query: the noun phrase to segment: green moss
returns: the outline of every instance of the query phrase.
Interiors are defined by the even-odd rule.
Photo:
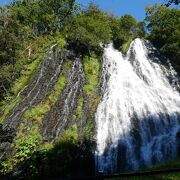
[[[83,138],[89,142],[90,143],[93,139],[94,129],[95,127],[93,119],[94,119],[94,115],[95,113],[100,100],[99,91],[100,76],[100,72],[101,66],[100,61],[97,57],[93,55],[92,57],[88,57],[86,56],[83,60],[83,64],[84,68],[85,76],[87,83],[84,85],[83,90],[86,96],[87,100],[86,102],[88,107],[88,116],[86,121],[84,125],[83,126]]]
[[[18,97],[17,97],[11,104],[6,107],[3,114],[0,118],[0,123],[3,123],[6,118],[10,112],[20,100],[22,98]]]
[[[92,118],[88,118],[90,119],[87,119],[86,123],[83,128],[83,138],[86,140],[92,140],[93,138],[95,125],[92,120]]]
[[[55,144],[60,144],[60,145],[65,143],[66,144],[70,143],[71,144],[77,144],[78,142],[78,132],[77,125],[75,124],[68,129],[61,135],[59,137],[56,141]]]
[[[42,119],[47,112],[50,111],[50,105],[46,102],[47,103],[42,103],[38,105],[37,106],[32,108],[27,111],[26,112],[24,115],[24,117],[26,121],[30,120],[34,121],[39,124],[43,123],[42,122]]]
[[[99,75],[100,67],[100,63],[98,58],[94,56],[95,57],[90,57],[86,56],[83,60],[84,70],[87,82],[85,86],[83,88],[84,91],[87,96],[92,96],[97,89],[99,84]]]
[[[21,76],[16,80],[11,88],[10,93],[7,94],[4,101],[0,103],[0,110],[3,109],[8,102],[16,98],[21,89],[27,85],[33,74],[38,67],[41,61],[42,60],[49,49],[53,44],[57,44],[58,46],[58,50],[59,50],[65,46],[66,42],[62,37],[60,33],[57,33],[53,36],[48,36],[50,35],[45,36],[41,36],[34,40],[32,44],[30,42],[32,52],[29,58],[27,55],[28,53],[24,50],[18,53],[21,55],[19,55],[20,59],[16,62],[15,67],[19,69],[21,69]]]
[[[59,95],[65,87],[67,83],[67,79],[66,76],[62,75],[63,76],[60,76],[55,86],[53,91],[49,96],[48,98],[50,102],[49,104],[53,105],[57,100],[59,96]]]
[[[78,101],[77,109],[76,110],[75,117],[80,118],[81,117],[83,112],[82,113],[83,109],[83,106],[84,100],[82,96],[81,96]]]
[[[44,57],[46,53],[52,45],[56,43],[58,46],[58,50],[60,50],[66,43],[59,33],[55,33],[54,37],[49,36],[41,37],[37,38],[37,39],[32,46],[32,49],[33,53],[32,57],[29,57],[31,62],[32,63],[28,64],[26,63],[29,61],[23,62],[23,58],[28,58],[24,55],[23,54],[21,60],[17,61],[16,66],[18,64],[22,66],[24,66],[23,72],[20,78],[16,80],[14,84],[11,89],[11,93],[7,94],[4,101],[0,103],[0,110],[4,108],[9,101],[13,101],[5,108],[5,110],[3,114],[0,118],[0,123],[3,123],[10,112],[21,99],[18,95],[19,92],[27,85],[33,74],[38,67],[41,61]],[[39,105],[39,107],[35,109],[32,110],[32,113],[28,112],[27,111],[28,117],[33,117],[39,121],[40,123],[41,119],[40,116],[50,110],[50,106],[46,104],[45,106]],[[55,88],[55,93],[56,95],[58,90],[60,91],[65,85],[66,84],[65,80],[66,78],[62,76],[60,80],[61,84],[59,82]],[[57,97],[57,95],[53,96],[49,97],[49,98],[52,104],[54,102],[58,99],[53,97]],[[69,61],[65,64],[65,69],[70,65]]]
[[[131,43],[133,39],[133,38],[130,37],[128,41],[121,46],[120,50],[123,54],[127,54],[126,53],[128,50]]]
[[[65,87],[67,83],[67,72],[70,67],[72,63],[73,62],[69,60],[67,61],[66,61],[63,67],[63,69],[62,73],[59,77],[54,87],[50,93],[47,99],[46,99],[39,104],[37,106],[33,107],[25,112],[24,117],[26,120],[30,120],[29,119],[38,123],[39,124],[41,124],[43,118],[50,110],[52,106],[53,105],[54,105],[57,100],[58,100],[59,96]]]
[[[25,72],[24,72],[22,77],[16,81],[13,87],[12,88],[12,93],[17,94],[29,81],[32,75],[36,69],[43,58],[45,54],[45,52],[38,55],[40,56],[33,62],[29,65],[28,66]]]
[[[23,75],[20,79],[17,80],[12,88],[12,92],[13,94],[17,94],[29,81],[31,77],[39,65],[41,61],[42,60],[49,49],[53,44],[57,43],[59,49],[60,49],[65,45],[65,41],[64,39],[59,37],[59,35],[55,36],[54,38],[50,38],[48,43],[47,41],[46,44],[43,48],[38,51],[36,55],[37,57],[32,63],[27,65],[26,70],[24,70]]]
[[[40,152],[45,153],[46,153],[52,150],[54,146],[53,144],[47,142],[43,144],[42,144],[39,149]]]
[[[100,100],[99,93],[100,73],[101,65],[99,59],[96,57],[95,56],[89,57],[86,56],[83,60],[84,69],[85,75],[87,82],[84,86],[83,89],[88,99],[88,102],[89,106],[91,109],[92,115],[96,110],[97,106]]]
[[[72,65],[72,61],[71,60],[67,60],[64,65],[63,67],[63,71],[61,76],[59,77],[57,82],[54,87],[53,91],[51,93],[48,98],[50,100],[50,104],[53,105],[57,100],[59,96],[65,87],[67,83],[67,72],[71,65]]]

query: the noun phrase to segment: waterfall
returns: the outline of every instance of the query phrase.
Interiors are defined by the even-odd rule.
[[[114,49],[112,44],[110,44],[104,49],[103,62],[102,85],[102,100],[98,107],[96,115],[97,137],[96,160],[96,166],[98,171],[102,171],[107,174],[116,173],[122,171],[133,169],[137,169],[141,167],[150,167],[152,164],[165,161],[177,157],[179,147],[178,142],[178,137],[180,130],[180,95],[174,86],[176,83],[176,73],[171,66],[167,67],[163,66],[155,53],[155,49],[148,41],[144,41],[136,38],[131,44],[126,56],[124,56],[118,51]],[[173,79],[171,83],[169,79]]]

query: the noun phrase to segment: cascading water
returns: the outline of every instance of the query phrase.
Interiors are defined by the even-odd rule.
[[[161,162],[176,157],[178,152],[178,140],[180,129],[180,95],[170,82],[168,77],[171,77],[175,82],[175,72],[171,67],[169,71],[161,64],[157,57],[148,56],[155,48],[150,47],[149,43],[139,39],[136,39],[131,43],[130,48],[125,57],[118,51],[113,48],[112,43],[105,48],[103,58],[102,91],[102,100],[98,107],[96,115],[97,136],[96,165],[98,171],[102,171],[105,173],[114,173],[131,169],[137,169],[144,166],[148,167],[157,162]]]

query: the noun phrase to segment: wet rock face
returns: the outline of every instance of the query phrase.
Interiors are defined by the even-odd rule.
[[[94,155],[92,152],[92,144],[89,139],[84,142],[84,126],[91,117],[94,116],[91,105],[87,96],[83,90],[84,85],[86,84],[85,75],[83,68],[83,63],[81,58],[78,58],[70,51],[62,49],[60,53],[57,53],[57,47],[53,46],[47,53],[29,82],[21,91],[18,96],[18,101],[14,108],[10,112],[7,116],[3,125],[0,126],[0,161],[5,161],[9,158],[14,157],[16,150],[13,145],[16,143],[16,137],[23,124],[23,133],[25,136],[30,134],[28,130],[35,126],[39,125],[38,133],[40,133],[42,138],[38,145],[41,145],[45,142],[54,143],[56,139],[70,127],[76,123],[78,132],[78,139],[80,146],[77,147],[82,150],[77,150],[82,153],[81,158],[79,161],[81,168],[77,166],[80,173],[88,171],[89,172],[94,172],[93,166],[87,170],[83,163],[86,163],[88,167],[94,164]],[[46,103],[54,90],[56,86],[60,86],[63,84],[62,88],[59,93],[56,90],[56,95],[55,102],[48,104],[48,109],[41,119],[42,124],[41,125],[34,121],[28,120],[24,115],[28,110],[32,108],[36,110],[36,106]],[[81,108],[82,114],[78,117],[77,112],[80,98],[83,98]],[[18,164],[14,172],[16,174],[21,165]],[[60,82],[62,76],[64,81]],[[69,60],[72,61],[70,66]],[[34,130],[32,135],[34,138]],[[36,120],[36,113],[35,118]]]
[[[47,139],[52,142],[67,128],[74,123],[73,116],[75,113],[79,96],[83,95],[82,94],[82,88],[85,82],[84,72],[83,71],[83,67],[80,59],[74,57],[73,64],[68,73],[67,83],[66,87],[61,95],[60,95],[58,100],[47,115],[45,117],[43,121],[42,129],[42,133],[44,138]]]
[[[17,130],[18,130],[19,126],[22,121],[22,117],[26,110],[32,107],[33,106],[35,106],[43,100],[52,88],[56,82],[60,72],[61,67],[63,63],[64,59],[59,57],[56,50],[58,48],[54,44],[44,58],[40,64],[38,69],[30,81],[30,82],[22,91],[19,95],[20,96],[22,100],[18,103],[16,105],[10,113],[5,122],[3,126],[4,127],[8,127],[6,126],[12,127]]]
[[[13,140],[15,136],[16,135],[15,130],[14,128],[10,128],[10,127],[3,128],[3,127],[0,123],[0,143],[9,142],[10,144]]]
[[[0,123],[0,159],[4,158],[3,157],[5,158],[11,151],[10,146],[15,136],[16,136],[15,129],[9,127],[3,128],[3,127]]]
[[[60,53],[58,53],[57,47],[55,44],[46,54],[36,71],[33,75],[28,85],[24,87],[18,95],[21,99],[10,112],[7,117],[3,125],[0,125],[0,160],[8,158],[11,153],[13,149],[11,145],[17,134],[19,130],[20,125],[24,120],[23,116],[26,111],[31,108],[37,105],[46,98],[53,88],[56,83],[61,72],[65,60],[70,59],[73,54],[62,49]],[[59,99],[59,103],[63,102],[66,109],[70,108],[69,109],[70,113],[74,104],[72,100],[78,97],[75,95],[80,93],[78,89],[79,88],[78,83],[75,83],[75,86],[73,86],[74,81],[74,77],[78,81],[82,81],[81,77],[78,77],[78,72],[74,72],[78,69],[78,65],[79,64],[75,63],[72,70],[69,73],[69,82],[68,86],[64,92],[63,97]],[[54,118],[51,112],[48,118],[50,119]],[[26,124],[27,128],[32,126],[32,124]],[[1,116],[5,113],[2,111],[0,115]],[[66,101],[64,100],[69,97],[69,100]],[[66,118],[64,109],[64,119]],[[59,110],[57,108],[55,112]],[[59,112],[57,116],[59,118]],[[53,109],[52,113],[54,113]],[[53,120],[56,121],[57,119]]]

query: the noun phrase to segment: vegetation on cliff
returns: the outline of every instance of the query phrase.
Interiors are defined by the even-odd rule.
[[[146,15],[147,27],[149,31],[148,35],[148,39],[159,49],[160,53],[164,55],[169,58],[176,69],[180,72],[180,21],[180,10],[176,9],[169,9],[168,7],[164,6],[160,6],[156,5],[149,7],[146,8]]]
[[[40,64],[49,48],[54,44],[58,44],[59,48],[73,51],[76,57],[80,58],[82,63],[85,79],[83,86],[82,91],[77,100],[75,113],[72,115],[73,123],[65,128],[58,139],[53,143],[44,141],[40,130],[44,116],[50,111],[67,85],[67,77],[68,71],[72,64],[73,59],[67,59],[63,66],[62,71],[51,91],[41,102],[25,111],[23,115],[23,120],[12,144],[13,150],[11,157],[0,162],[0,171],[2,174],[23,173],[23,177],[34,176],[43,176],[50,177],[62,175],[71,176],[74,174],[82,174],[81,169],[88,169],[87,174],[92,172],[91,165],[93,158],[92,150],[94,147],[94,141],[95,128],[94,115],[100,99],[99,89],[100,85],[101,61],[101,56],[103,52],[102,46],[107,43],[113,42],[115,47],[125,54],[131,41],[137,37],[150,39],[162,54],[166,55],[177,68],[180,73],[180,10],[174,9],[170,9],[164,6],[153,6],[146,9],[147,13],[145,22],[139,22],[133,17],[127,14],[121,17],[116,17],[112,14],[101,11],[95,4],[90,3],[87,9],[82,9],[76,4],[74,0],[39,0],[35,1],[25,0],[16,0],[10,4],[0,8],[0,37],[1,41],[0,48],[0,110],[5,109],[4,113],[0,115],[0,123],[4,122],[17,103],[21,102],[20,92],[28,83]]]

